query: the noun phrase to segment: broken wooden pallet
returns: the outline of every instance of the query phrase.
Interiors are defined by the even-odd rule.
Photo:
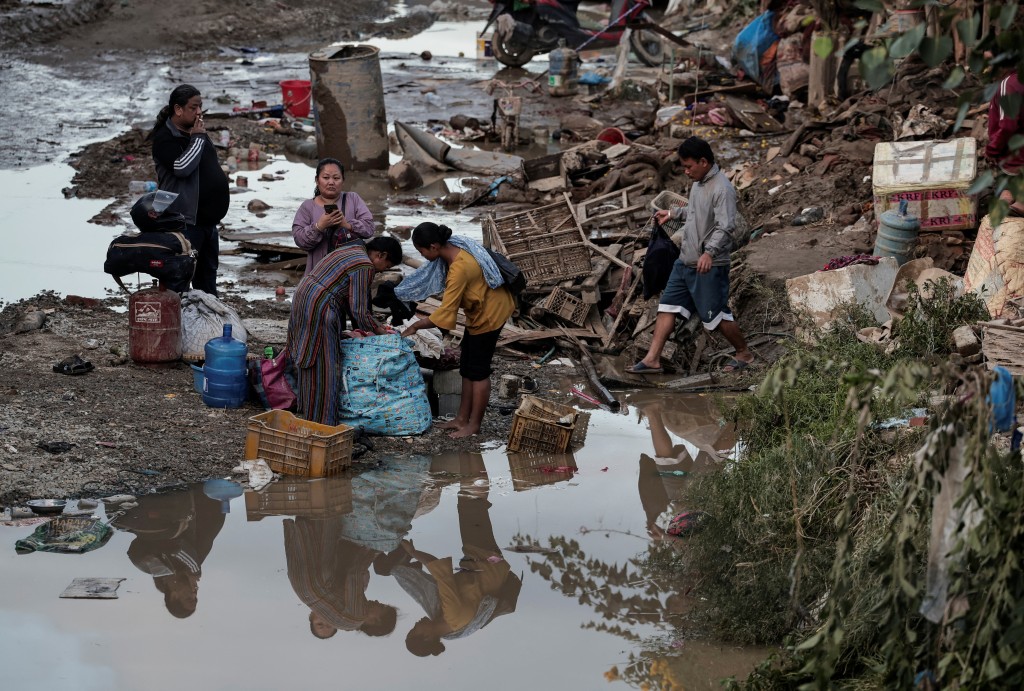
[[[999,366],[1006,368],[1012,375],[1017,376],[1024,375],[1024,332],[1024,328],[1005,325],[984,325],[982,351],[989,369]]]

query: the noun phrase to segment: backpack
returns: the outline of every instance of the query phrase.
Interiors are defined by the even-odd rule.
[[[104,272],[112,275],[120,286],[125,289],[120,277],[128,274],[139,272],[151,275],[170,289],[179,292],[186,289],[195,271],[196,257],[187,238],[181,232],[149,232],[140,234],[125,234],[114,239],[109,246],[103,268]]]
[[[514,297],[518,297],[527,286],[527,281],[525,276],[520,268],[503,254],[487,249],[487,252],[495,263],[502,277],[504,284],[510,291]]]

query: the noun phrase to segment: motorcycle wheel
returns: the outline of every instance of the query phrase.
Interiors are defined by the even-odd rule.
[[[491,42],[492,50],[496,59],[503,64],[510,67],[521,67],[529,62],[534,56],[536,51],[529,49],[523,49],[517,51],[506,46],[504,39],[494,35]]]
[[[664,45],[660,36],[654,32],[643,30],[631,32],[630,39],[631,46],[638,59],[645,65],[651,67],[661,66],[663,62],[664,50]]]

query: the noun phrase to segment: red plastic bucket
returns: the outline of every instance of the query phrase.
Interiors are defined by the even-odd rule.
[[[602,130],[596,137],[597,140],[607,142],[613,144],[621,144],[626,143],[629,141],[620,128],[610,127]]]
[[[308,117],[310,112],[311,82],[308,80],[285,80],[280,82],[282,93],[283,102],[286,112],[293,117],[298,118],[303,118]]]

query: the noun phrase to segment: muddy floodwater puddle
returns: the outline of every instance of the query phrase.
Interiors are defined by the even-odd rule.
[[[708,398],[625,393],[625,414],[594,411],[584,447],[573,454],[546,457],[506,453],[503,448],[434,456],[395,456],[364,472],[323,480],[282,479],[261,491],[226,500],[209,484],[141,498],[138,507],[106,516],[117,530],[107,544],[83,555],[15,554],[14,542],[30,534],[34,526],[0,526],[0,668],[7,688],[148,689],[280,689],[341,682],[344,688],[414,688],[427,679],[451,689],[588,689],[613,687],[716,688],[718,679],[747,672],[765,653],[691,638],[672,626],[690,606],[686,581],[654,575],[643,562],[663,537],[668,518],[682,509],[681,492],[694,475],[717,467],[710,453],[734,443]],[[124,578],[114,600],[61,599],[57,596],[77,577]]]

